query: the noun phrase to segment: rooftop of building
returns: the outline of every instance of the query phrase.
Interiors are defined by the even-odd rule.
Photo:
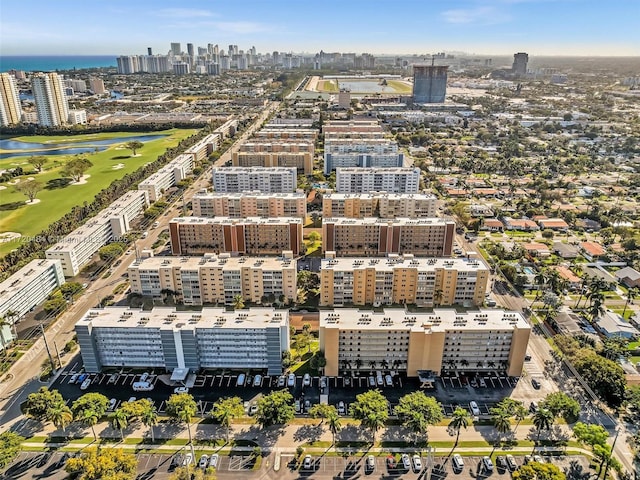
[[[0,306],[17,294],[27,285],[33,280],[56,264],[61,262],[58,260],[36,259],[30,262],[5,280],[0,283]]]
[[[201,257],[197,256],[181,257],[163,257],[165,256],[140,258],[135,261],[130,265],[129,269],[144,269],[155,270],[161,268],[179,268],[185,270],[196,270],[200,268],[211,268],[215,267],[224,270],[237,270],[241,268],[249,268],[265,270],[269,270],[296,269],[296,261],[290,257],[249,257],[245,256],[235,257],[223,253],[218,255],[214,254],[206,254]]]
[[[335,169],[337,175],[344,174],[364,174],[362,175],[385,174],[389,175],[396,174],[420,174],[420,169],[416,167],[339,167]]]
[[[273,218],[253,217],[242,218],[222,217],[174,217],[171,221],[171,223],[187,224],[208,224],[215,225],[219,224],[238,225],[242,225],[253,224],[257,225],[282,224],[302,224],[302,219],[294,217],[277,217]]]
[[[435,309],[430,313],[419,313],[409,312],[403,309],[385,309],[381,312],[367,311],[351,308],[341,308],[343,309],[326,310],[320,311],[320,327],[350,330],[378,330],[387,331],[396,330],[419,331],[430,331],[439,332],[453,330],[464,330],[473,331],[526,329],[530,328],[520,312],[509,312],[499,309],[483,309],[475,311],[459,312],[453,309]]]
[[[91,324],[94,328],[98,327],[116,328],[114,327],[128,328],[141,327],[146,328],[182,330],[207,329],[217,328],[238,329],[261,328],[288,325],[289,311],[266,307],[251,308],[235,311],[227,311],[223,308],[204,308],[198,311],[178,311],[172,307],[157,307],[149,311],[138,310],[125,307],[107,307],[102,309],[91,309],[78,321],[77,325]]]
[[[293,192],[287,192],[267,193],[259,191],[227,192],[214,192],[206,190],[200,190],[194,194],[193,198],[245,198],[249,197],[266,198],[298,199],[305,199],[306,197],[304,191],[300,190]]]
[[[393,193],[382,191],[377,192],[361,193],[348,193],[328,192],[323,194],[323,199],[334,199],[341,200],[350,198],[353,199],[371,199],[378,198],[395,199],[399,200],[404,199],[431,200],[437,200],[437,198],[434,194],[428,193]]]
[[[407,218],[384,219],[375,217],[351,218],[334,217],[332,218],[325,218],[323,221],[323,225],[330,223],[340,225],[383,225],[406,226],[439,225],[453,224],[454,222],[440,217],[422,218],[417,219]]]
[[[237,167],[231,166],[229,167],[214,167],[212,170],[214,174],[218,173],[225,174],[253,173],[278,174],[287,173],[297,175],[297,171],[296,167],[263,167],[259,166],[249,167]]]
[[[321,260],[321,270],[332,270],[345,271],[364,270],[373,268],[377,271],[391,271],[402,268],[413,269],[424,271],[433,271],[438,269],[464,271],[488,271],[489,269],[482,259],[474,258],[429,258],[419,257],[417,258],[410,254],[399,255],[395,254],[391,254],[385,258],[375,258],[367,259],[342,257],[338,258],[326,258]]]

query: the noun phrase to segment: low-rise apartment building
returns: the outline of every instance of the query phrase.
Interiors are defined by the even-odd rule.
[[[479,258],[415,258],[412,254],[400,255],[390,255],[385,258],[372,258],[367,260],[356,258],[327,258],[322,260],[320,272],[320,306],[415,304],[421,307],[446,306],[457,304],[468,307],[482,305],[487,291],[490,274],[489,267]]]
[[[283,193],[294,192],[297,187],[297,169],[294,167],[277,167],[273,168],[259,167],[226,167],[222,168],[213,168],[213,188],[215,192],[234,193],[249,191],[259,191],[265,193]]]
[[[257,141],[245,143],[241,145],[238,151],[234,151],[232,155],[232,165],[238,167],[293,167],[307,175],[313,173],[313,164],[315,149],[314,143],[311,141],[299,140],[295,141],[277,141]]]
[[[236,193],[210,192],[203,190],[195,194],[192,200],[193,216],[209,217],[220,216],[237,218],[256,217],[299,217],[303,219],[306,217],[306,196],[303,191],[280,193],[264,193],[257,191]]]
[[[144,212],[149,205],[148,193],[142,190],[128,192],[122,196],[94,217],[89,219],[84,225],[75,230],[46,251],[46,258],[52,260],[60,260],[65,277],[72,277],[78,274],[83,266],[90,262],[92,257],[101,247],[122,236],[130,230],[132,220]]]
[[[324,150],[324,173],[327,175],[337,168],[354,167],[395,168],[404,166],[404,155],[398,148],[397,142],[383,138],[367,139],[344,139],[325,137]]]
[[[498,372],[511,376],[521,376],[531,328],[519,312],[509,312],[497,309],[459,312],[453,309],[436,309],[430,313],[410,313],[402,309],[386,309],[382,312],[348,309],[320,310],[320,350],[324,352],[326,360],[325,374],[329,376],[348,375],[357,371],[387,370],[405,372],[410,377],[417,377],[421,371],[428,371],[440,376],[444,372],[451,373]]]
[[[367,217],[358,219],[352,218],[324,218],[322,227],[323,253],[334,252],[336,256],[384,256],[388,254],[402,254],[409,253],[419,257],[437,257],[450,256],[452,252],[453,241],[455,236],[455,222],[439,218],[411,219],[407,218],[385,219]]]
[[[195,372],[205,369],[265,369],[268,375],[282,374],[282,353],[289,350],[289,321],[288,312],[271,308],[254,308],[229,312],[222,308],[204,308],[200,311],[177,311],[172,308],[155,308],[150,311],[135,310],[122,307],[109,307],[102,309],[91,309],[77,322],[75,329],[80,346],[85,372],[96,373],[105,368],[152,368],[163,369],[168,372],[185,371]]]
[[[189,305],[218,304],[232,305],[235,295],[240,295],[247,301],[254,303],[272,303],[276,301],[291,302],[297,298],[297,263],[291,252],[284,252],[282,257],[232,257],[228,254],[207,254],[202,257],[149,257],[136,260],[127,270],[132,292],[159,300],[169,293],[174,296],[176,301]]]
[[[51,292],[65,283],[61,262],[58,260],[36,259],[30,262],[8,278],[0,283],[0,318],[4,318],[10,323],[15,323],[25,314],[45,300]],[[14,337],[8,325],[0,327],[2,334],[0,341],[0,350],[4,349],[4,344],[9,342]]]
[[[194,163],[193,160],[193,155],[183,154],[178,156],[173,160],[138,184],[138,190],[142,190],[147,191],[150,202],[154,202],[158,200],[164,195],[165,191],[174,186],[181,180],[187,177],[193,170]]]
[[[420,184],[420,169],[415,167],[391,168],[364,168],[355,167],[351,168],[338,168],[336,171],[336,193],[360,193],[381,192],[407,194],[414,193],[418,193]]]
[[[279,255],[284,251],[291,251],[297,256],[301,250],[303,235],[302,231],[303,223],[301,218],[286,217],[268,218],[250,217],[245,219],[224,217],[207,218],[203,217],[178,217],[171,220],[169,225],[172,253],[176,255],[202,255],[206,253],[229,253],[233,255]]]
[[[424,193],[402,194],[382,192],[360,193],[332,193],[324,193],[322,201],[324,218],[335,217],[360,218],[370,217],[391,218],[405,217],[410,218],[422,218],[435,217],[437,213],[437,199],[434,195]]]

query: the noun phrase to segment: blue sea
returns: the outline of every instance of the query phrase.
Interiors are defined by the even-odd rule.
[[[90,68],[113,67],[117,67],[116,55],[103,55],[99,56],[0,56],[0,72],[5,72],[12,69],[26,71],[39,71],[43,72],[61,70],[85,69]]]

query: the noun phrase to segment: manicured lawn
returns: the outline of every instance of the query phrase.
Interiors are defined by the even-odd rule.
[[[321,80],[319,83],[318,87],[318,91],[323,92],[338,92],[339,90],[336,80]]]
[[[88,136],[94,140],[125,136],[134,136],[159,133],[159,139],[146,142],[133,158],[130,150],[118,149],[117,143],[103,151],[84,155],[94,164],[85,174],[90,175],[85,184],[71,185],[56,187],[54,182],[62,177],[61,172],[66,162],[72,159],[74,155],[56,155],[48,156],[48,161],[42,173],[32,175],[35,179],[48,187],[38,193],[37,198],[41,202],[27,206],[25,196],[14,189],[12,185],[3,184],[6,188],[0,192],[0,232],[17,232],[25,236],[37,235],[51,223],[59,219],[77,205],[92,201],[96,194],[114,181],[136,170],[141,166],[153,161],[167,149],[176,145],[181,140],[196,132],[192,129],[174,129],[161,132],[109,133],[102,134],[82,135],[73,138],[77,141],[86,141]],[[28,156],[18,159],[7,159],[0,162],[0,168],[14,167],[17,162],[27,171],[35,170],[27,162]],[[39,137],[20,137],[16,140],[44,143],[51,140],[59,142],[70,137]],[[15,242],[0,243],[0,255],[4,255],[19,245]],[[28,177],[22,177],[22,181],[26,181]]]
[[[410,93],[412,90],[412,86],[407,83],[403,81],[395,80],[387,80],[387,86],[392,88],[398,93]]]

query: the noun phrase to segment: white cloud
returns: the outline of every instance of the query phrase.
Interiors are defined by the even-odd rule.
[[[489,25],[507,22],[511,19],[510,15],[505,12],[499,10],[492,6],[478,6],[478,7],[466,9],[455,9],[443,11],[442,16],[446,22],[454,24],[482,24]]]
[[[168,8],[166,9],[162,9],[157,12],[156,15],[161,17],[180,18],[207,17],[211,17],[215,15],[207,10],[198,9],[178,8]]]

